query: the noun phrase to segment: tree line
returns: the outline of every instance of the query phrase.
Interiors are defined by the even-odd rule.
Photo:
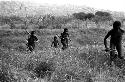
[[[14,25],[18,23],[23,24],[22,30],[23,29],[27,29],[28,27],[28,25],[34,24],[35,26],[36,24],[38,29],[48,28],[50,25],[52,28],[56,28],[60,29],[62,24],[65,24],[74,19],[79,20],[86,21],[86,26],[87,24],[87,20],[94,22],[98,25],[100,22],[113,21],[112,13],[111,15],[109,12],[98,11],[95,13],[86,13],[82,12],[74,13],[71,15],[67,16],[63,16],[57,17],[49,14],[47,15],[43,15],[45,16],[39,15],[29,16],[28,14],[23,17],[14,15],[8,16],[2,16],[1,14],[0,19],[0,25],[8,24],[9,25],[11,29],[15,29],[17,27]]]
[[[98,11],[94,14],[95,13],[86,13],[82,12],[76,13],[73,14],[74,18],[84,21],[89,20],[95,22],[97,25],[101,22],[113,21],[112,13],[111,15],[109,12]]]

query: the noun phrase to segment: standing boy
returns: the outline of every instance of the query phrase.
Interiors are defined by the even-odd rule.
[[[28,43],[27,44],[28,50],[32,52],[34,50],[35,46],[35,42],[39,41],[38,40],[38,38],[34,35],[35,33],[35,31],[31,31],[31,33],[28,38]]]
[[[121,26],[121,22],[119,21],[115,21],[113,24],[113,29],[110,30],[107,34],[104,39],[104,44],[107,52],[109,49],[107,46],[107,40],[106,39],[110,36],[111,36],[110,39],[110,50],[111,48],[110,57],[110,62],[111,60],[110,64],[113,60],[114,55],[112,49],[113,51],[116,47],[116,49],[118,53],[118,57],[121,59],[123,59],[122,54],[122,38],[123,34],[125,31],[120,28]]]
[[[62,32],[60,37],[61,41],[61,42],[63,46],[62,48],[64,51],[64,49],[68,48],[68,44],[69,36],[68,30],[69,29],[65,28],[63,34]]]
[[[59,42],[56,36],[54,36],[54,39],[52,43],[51,47],[58,48],[59,44]]]

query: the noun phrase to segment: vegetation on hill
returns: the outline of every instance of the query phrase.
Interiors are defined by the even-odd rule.
[[[27,8],[24,4],[16,3],[3,1],[2,4],[0,1],[0,8],[6,9],[6,13],[4,15],[0,14],[0,82],[37,82],[41,80],[41,82],[47,82],[44,80],[49,80],[49,82],[124,82],[125,80],[125,73],[124,62],[119,60],[114,64],[117,64],[112,67],[108,67],[109,57],[109,53],[104,52],[104,48],[103,41],[105,35],[108,31],[107,28],[111,29],[110,28],[114,20],[114,16],[109,12],[100,11],[92,12],[88,12],[88,13],[83,11],[79,12],[75,12],[70,15],[64,16],[55,16],[51,14],[42,15],[41,13],[37,12],[37,14],[28,15],[29,12]],[[69,28],[69,33],[71,41],[69,43],[69,48],[65,50],[61,50],[61,41],[59,47],[60,48],[55,49],[51,47],[50,46],[54,35],[60,36],[60,34],[63,30],[63,28]],[[36,32],[36,34],[39,40],[39,41],[36,45],[34,52],[32,53],[27,52],[26,40],[30,31],[34,29]],[[17,9],[13,9],[13,6],[17,6]],[[125,39],[123,39],[123,45],[124,47],[124,43]],[[124,18],[120,18],[121,22]],[[27,12],[22,14],[22,12],[25,12],[26,10]],[[3,11],[5,10],[0,10]],[[0,12],[3,13],[5,12]],[[120,67],[123,66],[122,68]]]
[[[20,2],[10,1],[1,1],[0,4],[1,4],[0,9],[1,9],[0,18],[0,24],[1,28],[5,29],[9,28],[7,29],[46,29],[44,28],[51,29],[59,29],[67,27],[70,27],[66,25],[70,25],[71,27],[69,28],[75,28],[77,27],[79,30],[80,23],[79,25],[80,21],[79,22],[80,19],[83,23],[81,24],[86,25],[82,27],[85,28],[89,28],[89,27],[93,28],[93,26],[99,28],[103,25],[107,25],[107,27],[110,27],[113,21],[118,19],[118,20],[122,21],[124,20],[124,16],[120,13],[121,17],[113,14],[112,12],[104,11],[97,11],[97,10],[94,12],[88,12],[86,11],[91,11],[93,10],[89,8],[84,10],[84,9],[78,12],[71,12],[73,13],[68,14],[68,11],[66,15],[63,15],[57,16],[51,13],[43,14],[43,12],[46,13],[46,7],[43,11],[42,6],[38,7],[33,6],[29,6],[25,4]],[[73,22],[75,23],[73,24],[75,25],[71,26],[73,21],[75,20],[79,21],[78,23]],[[60,8],[60,10],[58,11],[64,10]],[[91,22],[94,24],[89,24]],[[73,27],[75,26],[76,24],[76,27]],[[75,11],[75,9],[73,10]],[[44,6],[43,7],[44,9]]]
[[[36,34],[39,38],[39,42],[36,46],[34,53],[28,53],[26,50],[26,38],[28,34],[25,30],[1,30],[0,35],[0,51],[1,55],[0,57],[1,65],[1,70],[2,72],[0,78],[5,81],[10,82],[26,81],[27,80],[35,82],[35,80],[41,79],[42,81],[46,77],[52,82],[59,82],[66,81],[70,82],[71,78],[76,82],[83,82],[83,81],[87,82],[106,81],[104,82],[111,81],[118,82],[118,80],[120,81],[124,81],[124,68],[120,69],[119,70],[120,63],[116,65],[118,65],[118,66],[111,68],[108,67],[108,58],[109,53],[105,53],[104,51],[103,40],[104,37],[107,32],[108,31],[104,29],[92,28],[94,29],[74,30],[69,30],[71,41],[67,50],[61,50],[61,46],[57,49],[52,48],[50,47],[53,35],[59,35],[61,31],[62,30],[36,30]]]

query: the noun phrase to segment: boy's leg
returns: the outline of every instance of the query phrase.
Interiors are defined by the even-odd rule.
[[[123,59],[122,54],[122,48],[121,44],[118,44],[116,47],[118,53],[118,57],[121,59]]]
[[[66,41],[66,47],[68,47],[68,40],[67,37],[65,43]]]
[[[25,44],[27,45],[27,50],[31,49],[30,48],[30,44],[29,43]]]
[[[64,43],[64,47],[65,49],[68,48],[68,39],[65,38]]]
[[[35,43],[33,43],[32,46],[32,50],[36,49],[35,48]]]
[[[54,47],[57,48],[58,48],[57,44],[54,44]]]
[[[65,44],[63,40],[62,45],[63,45],[62,49],[65,49]]]
[[[114,59],[114,54],[115,56],[114,51],[111,51],[110,54],[110,65]],[[114,44],[110,44],[110,49],[113,50],[115,49],[115,45]]]
[[[35,47],[35,43],[32,43],[30,46],[30,51],[32,52],[33,51]]]
[[[64,41],[65,40],[61,39],[61,43],[64,48]]]
[[[27,46],[29,51],[32,52],[32,51],[34,47],[35,46],[31,43],[27,43],[29,44]]]
[[[63,46],[62,49],[64,50],[66,48],[66,44],[65,40],[61,40],[63,41],[61,42]]]
[[[29,46],[29,51],[32,52],[32,45]]]

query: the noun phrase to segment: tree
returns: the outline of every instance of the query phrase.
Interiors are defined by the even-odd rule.
[[[91,20],[96,16],[92,13],[87,13],[87,14],[83,12],[79,12],[81,13],[74,13],[73,16],[77,19],[84,21],[86,21],[85,25],[86,23],[86,28],[87,26],[87,20]]]
[[[100,16],[110,16],[112,15],[108,12],[98,11],[95,13],[95,15]]]
[[[93,17],[94,19],[95,15],[93,13],[89,13],[85,15],[86,20],[87,19],[92,20]]]
[[[92,13],[87,13],[85,16],[86,24],[86,28],[88,24],[87,19],[90,21],[96,16]]]
[[[13,18],[15,17],[3,16],[1,16],[0,18],[1,20],[0,21],[2,25],[4,24],[8,24],[10,27],[10,29],[14,29],[15,27],[14,20],[17,20]]]
[[[86,16],[87,15],[83,12],[78,12],[80,13],[74,13],[73,16],[77,19],[81,20],[85,20]]]
[[[28,8],[23,4],[20,4],[20,8],[19,6],[20,11],[24,11],[25,13],[20,14],[22,15],[22,21],[24,25],[25,26],[21,29],[27,29],[30,21],[28,18],[29,18],[28,12]]]
[[[109,12],[97,11],[95,14],[94,21],[98,26],[100,22],[101,23],[102,22],[103,23],[109,21],[109,22],[113,20],[112,16]]]
[[[113,19],[111,14],[108,12],[97,11],[95,14],[96,17],[100,18],[100,21],[109,21]]]
[[[8,1],[1,1],[0,5],[1,7],[0,8],[1,9],[1,12],[0,13],[2,15],[2,19],[3,21],[2,22],[4,22],[5,24],[8,24],[12,30],[12,28],[15,28],[14,22],[12,20],[9,16],[13,16],[15,14],[16,10],[15,8],[13,8],[13,6],[16,6],[16,3],[13,2],[12,3]],[[13,4],[12,4],[13,3]]]
[[[10,29],[14,29],[15,27],[15,22],[18,18],[19,19],[23,22],[24,22],[25,26],[26,24],[26,19],[23,17],[20,16],[24,16],[24,12],[25,14],[27,10],[27,6],[26,8],[25,5],[23,3],[19,3],[14,1],[3,1],[1,2],[0,3],[1,8],[0,6],[1,12],[0,13],[3,17],[3,20],[4,18],[6,22],[7,20],[6,25],[7,23],[10,27]],[[26,16],[27,18],[27,13]]]
[[[47,28],[49,25],[53,25],[53,22],[55,18],[53,17],[55,16],[52,16],[48,14],[43,16],[38,17],[38,20],[37,25],[39,25],[39,29]]]

